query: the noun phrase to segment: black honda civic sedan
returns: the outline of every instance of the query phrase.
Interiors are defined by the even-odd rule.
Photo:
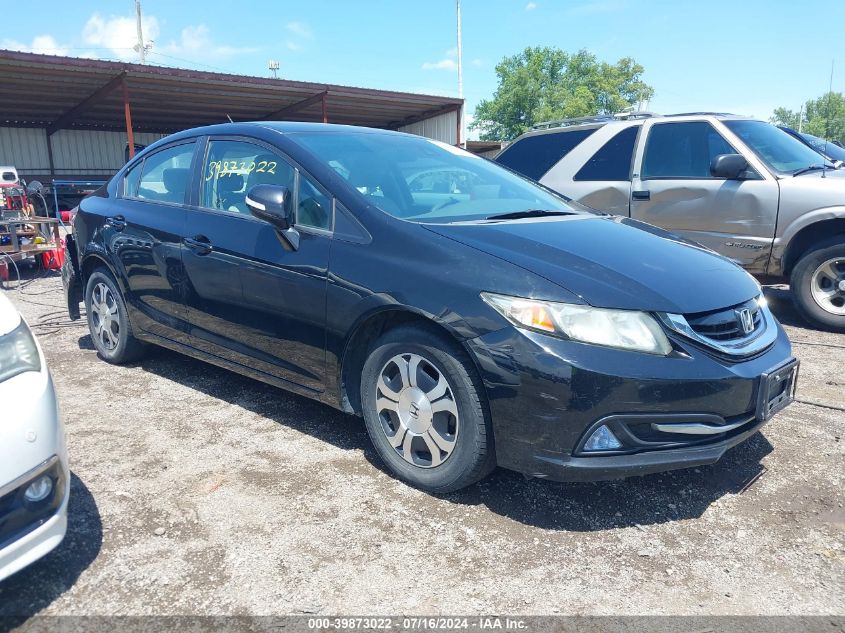
[[[426,138],[381,130],[303,123],[235,123],[188,130],[163,139],[134,157],[106,186],[79,204],[63,273],[70,315],[78,319],[83,301],[93,342],[104,361],[121,364],[138,358],[149,344],[160,345],[307,396],[363,418],[378,453],[395,476],[430,492],[448,492],[474,483],[498,465],[538,477],[562,480],[607,479],[712,463],[756,430],[793,399],[797,366],[784,331],[768,309],[759,285],[737,265],[705,249],[641,222],[593,213],[487,160]]]

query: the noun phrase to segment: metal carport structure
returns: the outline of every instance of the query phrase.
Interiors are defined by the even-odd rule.
[[[24,127],[30,140],[37,129],[38,143],[46,146],[48,165],[38,166],[23,165],[21,172],[30,177],[50,178],[67,175],[68,171],[57,164],[54,148],[54,136],[61,131],[119,132],[132,151],[137,135],[165,134],[191,127],[228,121],[277,120],[319,121],[412,131],[436,130],[434,135],[447,142],[460,143],[462,99],[308,82],[227,74],[158,66],[47,55],[0,50],[0,133],[6,130],[8,139],[0,134],[0,139],[5,145],[28,142],[13,139],[10,130]],[[103,175],[109,170],[99,167],[88,171],[78,164],[75,175]],[[0,163],[15,159],[14,149],[0,147]],[[114,163],[116,159],[112,154],[107,162]]]

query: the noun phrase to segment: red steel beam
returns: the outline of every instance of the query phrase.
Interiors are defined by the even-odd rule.
[[[122,77],[121,80],[123,97],[125,122],[130,159],[134,158],[135,152],[134,134],[132,126],[131,111],[129,97],[128,87],[124,77]]]

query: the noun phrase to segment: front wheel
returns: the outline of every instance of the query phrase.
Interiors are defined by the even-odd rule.
[[[845,242],[835,242],[819,246],[801,257],[791,273],[790,285],[798,311],[808,321],[817,327],[840,332],[845,331]]]
[[[123,364],[140,358],[147,347],[133,335],[124,300],[113,277],[104,269],[97,269],[90,276],[86,285],[85,304],[89,329],[94,345],[101,358],[112,364]]]
[[[376,342],[363,367],[361,389],[363,413],[369,435],[378,453],[388,467],[399,478],[431,493],[446,493],[468,486],[486,476],[495,466],[492,431],[483,401],[484,395],[470,360],[460,347],[435,331],[422,327],[403,327],[389,332]]]

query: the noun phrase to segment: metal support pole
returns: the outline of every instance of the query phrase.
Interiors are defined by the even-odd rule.
[[[125,78],[121,81],[123,94],[125,121],[129,154],[130,159],[134,158],[135,152],[135,148],[134,135],[132,125],[131,113],[128,89]]]
[[[323,124],[328,123],[327,102],[327,91],[323,91],[321,100],[322,110],[322,120]]]
[[[45,128],[45,132],[47,147],[47,152],[49,163],[50,175],[51,179],[55,177],[55,168],[54,159],[51,140],[51,136]]]

